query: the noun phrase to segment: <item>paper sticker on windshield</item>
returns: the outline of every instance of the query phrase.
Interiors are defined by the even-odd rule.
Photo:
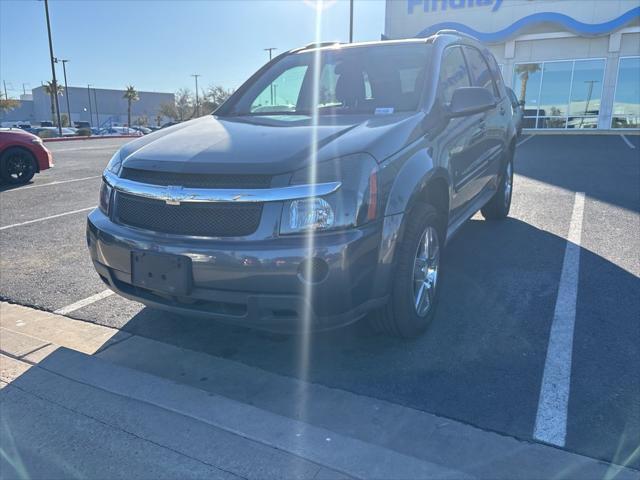
[[[394,112],[394,108],[392,107],[379,107],[375,109],[375,115],[384,115],[393,114]]]

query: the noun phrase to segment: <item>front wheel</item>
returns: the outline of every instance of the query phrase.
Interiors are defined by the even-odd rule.
[[[406,219],[408,223],[402,241],[398,246],[397,261],[390,301],[385,307],[371,314],[371,322],[374,329],[395,336],[408,338],[417,336],[426,329],[434,317],[437,304],[441,271],[441,260],[444,235],[442,228],[444,223],[431,205],[421,203],[414,207]]]
[[[506,163],[503,168],[498,189],[492,198],[481,210],[481,212],[484,218],[490,220],[502,219],[508,216],[512,199],[513,183],[513,155],[510,155]]]
[[[26,183],[30,181],[36,172],[36,162],[34,156],[29,152],[20,148],[9,148],[4,152],[0,158],[0,176],[4,182],[13,185],[18,185]]]

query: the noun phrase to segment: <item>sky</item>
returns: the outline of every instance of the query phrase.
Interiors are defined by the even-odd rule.
[[[97,88],[122,88],[132,83],[138,90],[172,92],[184,87],[194,89],[192,74],[200,74],[199,89],[212,84],[235,89],[268,59],[267,47],[277,47],[275,54],[315,41],[316,9],[313,4],[316,0],[175,0],[167,1],[145,0],[49,0],[49,7],[55,57],[71,60],[66,64],[69,86],[85,86],[90,83]],[[44,2],[39,0],[0,0],[0,80],[6,81],[9,98],[18,98],[25,83],[27,92],[51,77]],[[384,28],[385,0],[354,0],[354,41],[379,40]],[[349,0],[324,0],[321,36],[323,41],[348,41],[349,23]],[[63,83],[62,65],[57,64],[58,83]]]

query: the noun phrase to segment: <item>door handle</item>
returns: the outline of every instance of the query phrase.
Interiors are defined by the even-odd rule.
[[[505,115],[506,110],[505,110],[504,106],[501,106],[499,110],[499,112],[501,115]]]

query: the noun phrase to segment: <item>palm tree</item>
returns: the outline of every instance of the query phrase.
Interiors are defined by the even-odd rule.
[[[133,85],[127,86],[123,97],[127,100],[128,104],[128,121],[127,126],[130,127],[131,125],[131,110],[132,102],[140,100],[138,93]]]
[[[55,126],[57,123],[56,118],[55,103],[55,99],[54,94],[62,95],[63,91],[62,86],[56,83],[54,88],[54,81],[48,81],[43,84],[45,92],[49,95],[50,99],[52,120]]]
[[[540,65],[536,63],[530,63],[528,64],[522,64],[516,65],[515,70],[516,74],[520,75],[521,80],[521,84],[520,101],[524,104],[526,97],[526,93],[529,76],[536,72],[540,71]]]

